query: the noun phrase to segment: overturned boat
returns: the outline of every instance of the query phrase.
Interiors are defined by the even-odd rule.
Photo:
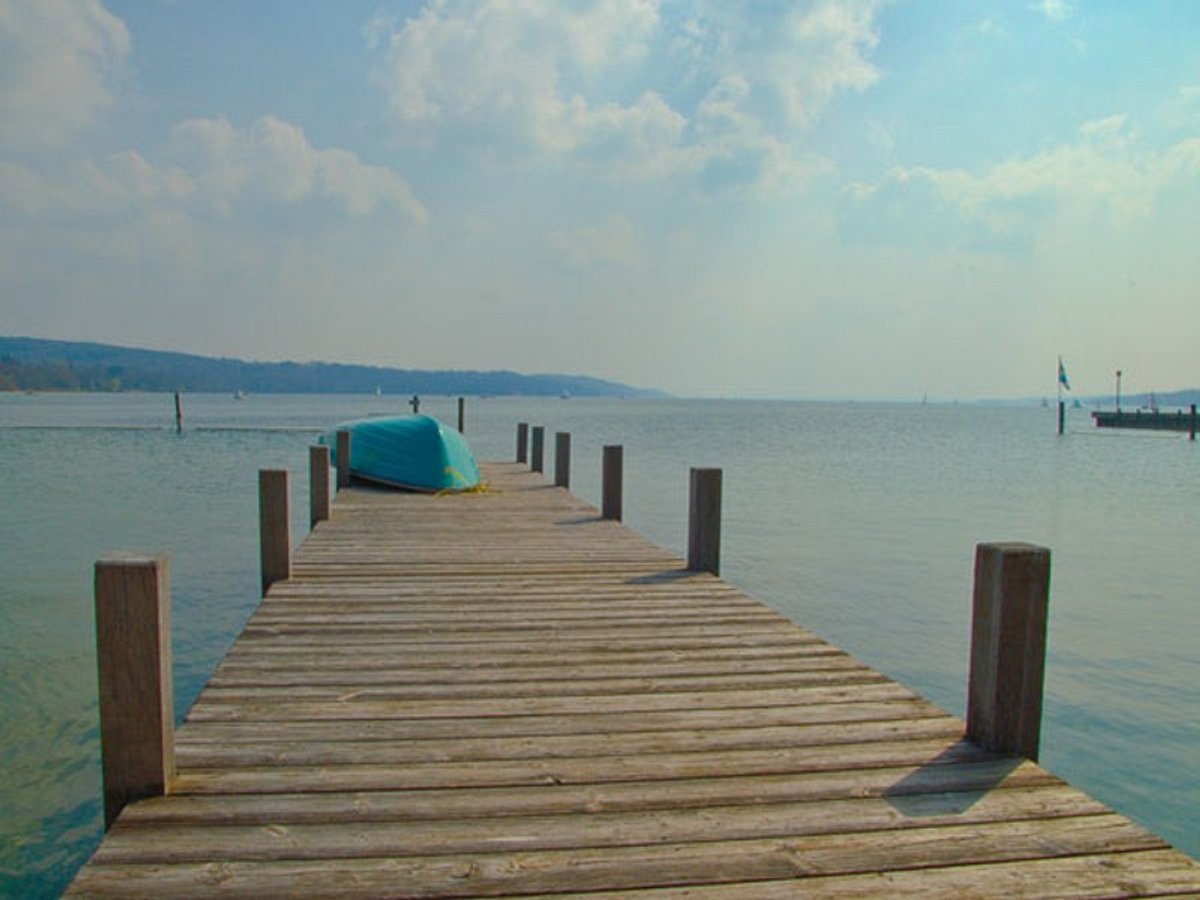
[[[332,462],[337,465],[337,431],[348,431],[351,435],[349,469],[351,477],[371,482],[410,490],[430,492],[473,490],[480,485],[481,477],[477,463],[463,435],[456,430],[427,415],[365,418],[340,424],[319,440],[331,447]]]

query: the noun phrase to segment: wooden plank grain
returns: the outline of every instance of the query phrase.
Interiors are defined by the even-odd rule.
[[[587,784],[847,771],[899,765],[919,765],[977,757],[978,750],[971,745],[955,742],[957,734],[944,733],[942,737],[922,740],[890,741],[760,749],[648,754],[640,757],[623,755],[408,763],[402,766],[381,764],[223,768],[181,768],[173,785],[176,792],[217,794],[322,791],[424,790],[430,788]]]
[[[965,804],[960,794],[925,794],[906,796],[903,803],[876,798],[695,808],[425,821],[247,826],[235,825],[157,825],[151,842],[140,829],[114,828],[95,856],[96,862],[154,864],[224,860],[307,859],[538,851],[542,850],[825,835],[1011,821],[1024,821],[1107,814],[1107,808],[1065,784],[986,792]]]
[[[1134,852],[1157,854],[1153,860],[1138,858],[1142,875],[1158,864],[1158,875],[1169,884],[1170,870],[1179,863],[1153,836],[1117,815],[1061,819],[1042,828],[1024,821],[861,834],[820,835],[785,839],[725,841],[507,853],[297,861],[232,862],[221,865],[219,884],[206,864],[113,864],[98,866],[89,886],[99,897],[110,884],[126,890],[130,882],[169,888],[168,897],[189,890],[243,898],[285,882],[305,896],[449,898],[546,894],[712,885],[718,890],[735,880],[772,889],[784,884],[807,895],[837,896],[836,892],[870,887],[846,876],[872,872],[877,868],[928,873],[934,867],[989,864],[1033,858],[1066,859],[1079,855],[1105,853],[1107,861]],[[1064,866],[1078,887],[1083,885],[1076,868]],[[1044,867],[1037,874],[1044,877],[1055,874]],[[168,885],[157,879],[169,873]],[[936,873],[925,884],[937,884]]]
[[[861,702],[766,707],[602,712],[581,711],[551,715],[487,717],[360,719],[260,721],[193,721],[177,735],[177,746],[213,743],[252,743],[264,740],[301,742],[339,740],[379,740],[384,741],[450,738],[464,739],[556,735],[615,735],[630,732],[665,731],[687,729],[723,730],[856,722],[878,722],[901,719],[943,718],[945,714],[930,702],[911,698]]]
[[[802,885],[793,879],[726,883],[646,890],[617,890],[604,893],[615,900],[669,900],[721,898],[732,900],[792,900],[800,890],[804,896],[858,900],[865,898],[923,898],[927,900],[959,900],[966,897],[984,900],[1011,900],[1014,896],[1031,900],[1107,900],[1114,898],[1159,897],[1174,893],[1196,897],[1195,885],[1200,870],[1195,861],[1174,850],[1150,850],[1060,857],[1052,855],[1006,863],[986,863],[908,870],[882,868],[865,874],[806,879]],[[532,898],[554,897],[558,900],[583,900],[594,895],[573,892],[535,893],[523,895]]]
[[[73,897],[789,897],[1128,896],[1200,892],[1198,866],[1151,834],[1038,766],[963,741],[963,722],[710,574],[688,571],[682,561],[519,464],[488,464],[488,492],[450,497],[408,495],[354,485],[339,493],[330,515],[296,552],[290,578],[275,582],[176,733],[177,772],[166,795],[130,805],[67,893]]]
[[[125,827],[152,827],[161,824],[241,824],[362,822],[599,812],[784,803],[864,797],[900,798],[918,793],[973,794],[1008,788],[1061,784],[1060,780],[1036,765],[983,755],[927,765],[787,774],[583,784],[543,784],[533,791],[525,787],[429,788],[420,791],[290,792],[267,794],[172,794],[130,807],[120,818]]]
[[[813,725],[665,731],[500,737],[493,735],[472,739],[462,736],[440,739],[377,740],[273,741],[264,736],[254,743],[226,743],[180,744],[177,749],[177,765],[199,768],[241,768],[275,766],[388,765],[469,760],[540,759],[683,753],[752,749],[757,750],[863,743],[873,741],[917,740],[953,734],[961,727],[958,719],[925,718]]]
[[[549,716],[585,712],[609,713],[773,707],[913,699],[915,695],[905,687],[886,681],[870,681],[862,683],[797,687],[765,687],[753,690],[679,691],[580,696],[539,696],[479,699],[475,698],[376,699],[346,698],[355,702],[320,700],[278,702],[268,701],[212,702],[205,691],[189,712],[185,725],[194,721],[264,721],[398,719],[531,716]]]

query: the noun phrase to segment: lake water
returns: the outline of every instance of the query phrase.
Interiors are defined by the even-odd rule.
[[[1200,605],[1195,569],[1200,493],[1200,446],[1176,434],[1095,431],[1084,411],[1070,412],[1066,436],[1055,434],[1055,411],[1036,407],[501,398],[468,401],[467,433],[479,459],[513,459],[517,421],[545,425],[550,474],[555,430],[572,432],[572,490],[598,504],[601,448],[611,442],[625,445],[625,523],[677,554],[685,550],[688,467],[724,468],[723,574],[725,578],[958,715],[964,712],[974,544],[985,540],[1025,540],[1053,550],[1051,612],[1042,763],[1193,855],[1200,855]],[[101,839],[101,813],[91,577],[93,561],[115,550],[164,551],[170,555],[177,716],[182,716],[258,601],[257,469],[286,467],[293,471],[293,535],[307,531],[307,448],[318,430],[366,414],[409,412],[403,398],[331,396],[185,396],[185,433],[174,434],[172,397],[163,395],[0,395],[0,736],[0,895],[56,897]],[[455,424],[456,401],[429,397],[421,409]]]

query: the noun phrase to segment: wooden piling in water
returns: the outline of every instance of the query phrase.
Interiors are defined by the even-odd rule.
[[[570,480],[570,434],[565,432],[556,432],[555,459],[555,486],[569,488]]]
[[[1025,543],[980,543],[976,550],[966,738],[987,750],[1023,756],[1035,761],[1039,755],[1049,590],[1050,550]]]
[[[331,511],[330,472],[330,448],[324,445],[315,445],[310,447],[310,527],[315,528],[318,523],[329,518]]]
[[[290,524],[288,469],[259,470],[260,527],[260,552],[262,593],[265,596],[272,583],[289,578],[291,572]]]
[[[532,471],[540,472],[544,471],[544,426],[534,426],[532,429],[530,467]]]
[[[619,445],[607,445],[603,447],[602,466],[602,518],[621,521],[623,513],[623,447]]]
[[[164,794],[175,773],[168,560],[162,555],[108,557],[95,563],[94,592],[105,829],[110,827],[124,806],[135,799]]]
[[[177,390],[174,395],[175,413],[176,427],[177,433],[182,433],[183,427],[183,417],[181,395]]]
[[[339,430],[336,435],[337,483],[338,490],[348,487],[350,483],[351,433],[345,430]]]
[[[712,468],[692,468],[690,472],[689,491],[688,546],[688,568],[697,571],[705,571],[719,575],[720,549],[722,469]]]
[[[528,460],[528,432],[529,428],[528,423],[519,422],[517,428],[516,462],[525,464]]]
[[[1058,403],[1058,434],[1062,436],[1065,432],[1065,401],[1059,400]]]
[[[459,397],[457,403],[457,422],[458,430],[461,434],[465,434],[465,397]]]
[[[1197,404],[1194,403],[1190,405],[1190,440],[1194,442],[1196,440],[1197,430]]]

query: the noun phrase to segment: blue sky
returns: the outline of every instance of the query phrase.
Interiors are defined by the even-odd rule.
[[[623,2],[207,0],[0,0],[0,333],[109,342],[255,359],[327,360],[420,368],[496,368],[584,373],[693,396],[945,398],[1051,394],[1060,353],[1078,393],[1107,393],[1119,367],[1128,392],[1200,385],[1195,353],[1200,318],[1200,5],[1187,0],[1002,2]]]

